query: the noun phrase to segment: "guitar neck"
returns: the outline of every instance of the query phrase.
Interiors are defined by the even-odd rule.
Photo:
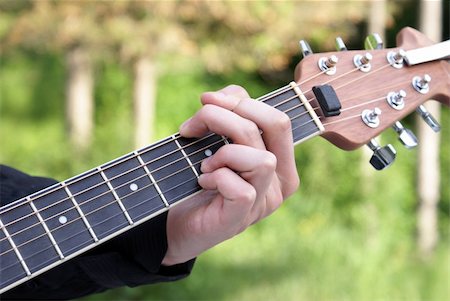
[[[3,292],[138,225],[167,210],[174,205],[201,191],[197,181],[202,160],[212,155],[222,146],[231,142],[225,137],[213,134],[197,139],[188,139],[175,134],[154,144],[135,151],[65,181],[59,183],[0,208],[0,241],[1,265],[0,292]],[[323,132],[323,127],[309,102],[294,82],[257,99],[286,113],[291,119],[294,143],[298,143]]]

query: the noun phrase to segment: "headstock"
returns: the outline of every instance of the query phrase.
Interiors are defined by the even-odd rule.
[[[436,60],[410,66],[405,62],[404,56],[407,51],[433,45],[431,41],[418,31],[410,28],[404,28],[397,37],[398,48],[386,49],[359,50],[332,52],[307,55],[297,66],[295,74],[295,80],[310,101],[324,126],[325,130],[322,136],[342,149],[351,150],[368,143],[387,128],[394,125],[399,134],[409,139],[407,130],[397,121],[403,118],[419,107],[429,99],[434,99],[450,107],[450,63],[446,60]],[[332,86],[342,106],[339,115],[326,117],[312,92],[312,87],[327,84]],[[331,72],[326,71],[326,65],[334,66],[335,70]],[[379,41],[375,40],[373,48],[379,48]],[[340,40],[339,48],[347,50]],[[450,49],[445,49],[446,55],[450,55]],[[319,68],[325,64],[325,71]],[[369,61],[370,67],[364,64]]]

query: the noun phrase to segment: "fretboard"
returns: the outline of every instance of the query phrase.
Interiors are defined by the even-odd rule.
[[[212,155],[222,146],[230,142],[227,138],[215,134],[211,134],[199,139],[187,139],[176,134],[156,143],[133,152],[67,180],[59,183],[0,208],[0,293],[9,289],[136,226],[167,210],[174,205],[201,191],[197,181],[202,160]],[[323,132],[323,128],[314,110],[298,87],[294,82],[258,99],[286,113],[291,119],[293,135],[293,143],[298,143]]]

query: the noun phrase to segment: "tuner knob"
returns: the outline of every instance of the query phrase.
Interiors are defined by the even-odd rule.
[[[309,55],[313,54],[313,52],[309,44],[305,40],[301,40],[300,39],[299,44],[303,57],[305,57]]]
[[[415,110],[430,127],[434,132],[439,132],[441,128],[440,124],[438,122],[428,111],[423,105],[421,105]]]
[[[364,46],[366,50],[383,49],[383,42],[379,34],[377,33],[373,33],[366,37],[364,44]]]
[[[337,37],[335,41],[336,49],[339,51],[346,51],[348,50],[342,38],[341,37]]]
[[[370,164],[377,170],[381,170],[384,169],[389,166],[393,163],[396,157],[396,152],[392,145],[391,144],[385,145],[387,146],[382,147],[377,143],[375,139],[372,139],[367,145],[373,152],[373,154],[370,160]]]
[[[418,140],[417,138],[412,131],[404,127],[401,123],[397,121],[393,126],[393,129],[398,133],[400,142],[408,149],[412,149],[418,145]]]

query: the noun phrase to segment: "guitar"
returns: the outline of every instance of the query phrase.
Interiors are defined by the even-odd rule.
[[[188,139],[175,134],[167,138],[16,201],[0,208],[0,294],[168,210],[177,204],[202,191],[197,182],[202,160],[212,155],[222,146],[232,142],[225,137],[213,134],[197,139]],[[388,167],[396,155],[391,147],[380,148],[371,140],[394,123],[401,133],[402,127],[396,122],[413,111],[431,97],[446,105],[450,105],[450,41],[434,45],[425,37],[413,29],[408,28],[401,31],[397,38],[398,47],[391,49],[376,49],[364,51],[346,51],[312,54],[303,42],[305,57],[296,68],[295,81],[258,99],[286,113],[291,119],[294,145],[316,136],[322,136],[343,150],[353,150],[367,143],[375,150],[371,162],[376,169]],[[436,123],[425,111],[421,110],[429,123],[437,127]]]

